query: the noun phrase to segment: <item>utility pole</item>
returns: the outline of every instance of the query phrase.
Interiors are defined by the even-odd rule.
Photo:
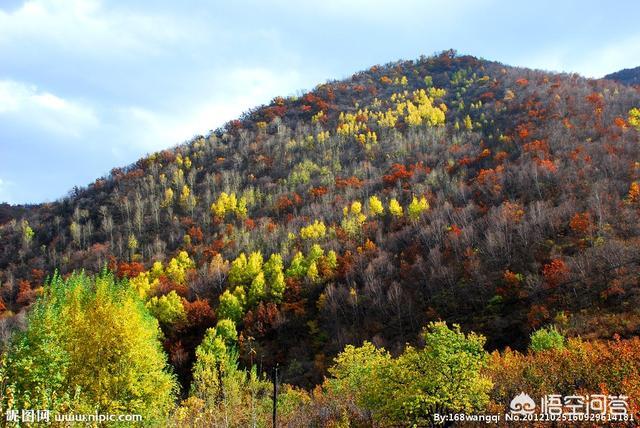
[[[272,424],[273,428],[277,428],[277,407],[278,373],[278,365],[277,363],[273,370],[273,405]]]

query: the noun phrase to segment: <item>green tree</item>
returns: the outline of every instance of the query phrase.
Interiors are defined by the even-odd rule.
[[[237,331],[235,323],[229,319],[222,319],[217,322],[216,327],[216,334],[224,340],[226,345],[231,345],[236,343],[237,339]]]
[[[565,345],[565,337],[553,326],[540,329],[531,334],[530,340],[531,340],[529,348],[533,351],[537,352],[554,349],[555,350],[563,349]]]
[[[220,374],[223,370],[222,365],[227,363],[227,348],[224,337],[220,336],[215,328],[210,328],[207,331],[201,343],[196,350],[196,361],[193,367],[193,380],[191,388],[191,393],[200,398],[206,400],[211,392],[216,391],[221,397],[220,386]]]
[[[27,330],[15,334],[2,361],[3,377],[6,387],[2,407],[21,409],[49,409],[53,412],[68,411],[83,413],[132,413],[142,415],[146,424],[152,425],[163,420],[172,407],[177,384],[169,369],[160,342],[161,333],[156,319],[151,316],[133,289],[125,282],[116,282],[111,273],[104,273],[94,278],[81,274],[74,274],[64,281],[59,275],[53,277],[27,317]],[[12,396],[12,404],[6,401]]]
[[[154,317],[161,323],[165,325],[178,325],[184,323],[186,320],[186,313],[182,303],[181,297],[173,290],[169,293],[160,297],[156,296],[152,297],[146,304],[146,306]]]
[[[409,218],[413,221],[417,221],[420,217],[423,212],[429,209],[429,204],[424,196],[419,199],[419,200],[414,196],[411,202],[408,207],[408,214]]]
[[[265,263],[263,267],[268,290],[268,294],[271,300],[278,302],[282,300],[286,286],[283,270],[283,261],[281,255],[276,253],[270,256],[269,260]]]
[[[29,221],[23,220],[21,224],[22,228],[22,237],[23,247],[28,248],[31,243],[33,239],[35,234],[33,230],[30,226],[28,222]]]
[[[382,348],[377,348],[369,342],[365,341],[362,346],[356,347],[349,345],[336,357],[335,364],[328,370],[332,377],[328,380],[327,385],[337,396],[352,397],[359,405],[376,413],[381,409],[388,398],[387,380],[394,361],[389,353]]]
[[[176,412],[175,421],[176,426],[194,426],[190,421],[199,420],[198,426],[265,426],[270,415],[269,396],[271,384],[258,376],[255,366],[247,371],[238,368],[238,353],[234,346],[225,344],[225,340],[217,328],[208,330],[201,344],[196,350],[196,361],[194,365],[191,395]]]
[[[483,347],[486,338],[472,333],[465,335],[456,324],[451,330],[444,322],[430,323],[424,333],[425,346],[422,350],[410,346],[395,360],[383,349],[378,349],[366,341],[359,349],[349,345],[336,359],[336,364],[328,370],[332,376],[327,382],[328,387],[344,399],[352,398],[362,407],[372,412],[374,418],[384,424],[395,425],[435,425],[434,413],[462,412],[470,413],[484,408],[489,400],[488,394],[492,386],[491,381],[481,373],[487,362],[488,356]]]
[[[244,313],[242,304],[240,300],[236,295],[231,293],[229,290],[225,290],[225,292],[220,296],[219,301],[219,305],[217,311],[218,319],[228,319],[233,321],[237,323],[242,317]]]
[[[328,267],[332,270],[336,269],[338,265],[336,252],[334,250],[330,250],[327,255],[325,260],[326,262],[327,267]]]
[[[229,272],[229,281],[231,285],[240,286],[249,286],[258,274],[261,272],[263,263],[263,255],[258,251],[250,254],[248,259],[245,253],[241,253],[232,263]]]
[[[416,424],[432,424],[434,413],[464,412],[469,413],[483,409],[489,401],[488,394],[492,386],[491,381],[480,372],[487,364],[488,355],[484,349],[485,338],[474,333],[463,334],[457,324],[451,329],[443,322],[435,322],[429,324],[423,335],[425,343],[424,349],[408,347],[394,365],[389,382],[393,384],[391,388],[395,391],[387,406],[388,414],[399,420],[411,421]]]
[[[247,201],[245,197],[241,197],[238,202],[238,204],[235,213],[236,211],[236,216],[240,219],[245,219],[247,216],[248,212]]]
[[[248,297],[248,303],[251,307],[256,305],[265,298],[266,294],[265,288],[266,284],[264,274],[261,270],[255,277],[251,283],[249,288]]]
[[[287,270],[286,271],[286,276],[295,278],[299,279],[303,277],[306,273],[305,263],[305,259],[302,252],[298,251],[293,257]]]

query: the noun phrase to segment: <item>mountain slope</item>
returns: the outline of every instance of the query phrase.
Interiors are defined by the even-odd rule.
[[[92,183],[59,202],[41,205],[1,227],[0,272],[5,321],[32,301],[43,278],[57,268],[64,274],[76,269],[98,270],[105,265],[139,283],[147,280],[148,296],[176,293],[183,297],[187,320],[182,325],[165,325],[166,349],[184,384],[188,384],[194,348],[219,314],[237,302],[242,360],[268,367],[280,362],[287,382],[308,386],[320,381],[331,358],[347,344],[369,339],[395,352],[416,339],[422,325],[441,318],[487,335],[489,347],[524,347],[531,330],[554,321],[563,325],[570,334],[588,337],[629,336],[639,333],[638,257],[639,134],[628,114],[640,104],[640,92],[607,80],[589,80],[576,75],[543,73],[445,52],[437,56],[373,67],[346,80],[323,84],[301,97],[277,98],[207,136],[198,136],[187,144],[153,154]],[[165,271],[149,286],[153,261],[164,263]],[[272,265],[264,266],[273,253],[282,258],[282,279]],[[173,256],[175,265],[187,266],[184,276],[168,274]],[[184,249],[194,264],[179,257]]]
[[[628,85],[640,85],[640,66],[632,69],[625,69],[608,75],[603,78],[607,79],[612,80]]]

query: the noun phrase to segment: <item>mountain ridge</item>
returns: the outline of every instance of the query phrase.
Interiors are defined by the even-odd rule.
[[[52,203],[56,203],[66,198],[71,197],[87,188],[99,180],[108,178],[109,175],[97,178],[93,183],[86,185],[76,185],[64,195],[51,202],[39,202],[12,204],[7,202],[0,202],[0,206],[6,211],[14,209],[29,209]],[[606,75],[598,80],[604,79],[611,80],[627,85],[635,85],[640,84],[640,66],[632,68],[626,68]],[[222,132],[234,122],[251,115],[257,111],[270,107],[273,104],[262,104],[249,109],[241,114],[238,119],[230,120],[215,130],[211,130],[210,134],[217,134]],[[162,149],[157,152],[178,150],[182,146],[188,146],[204,136],[199,134],[186,141],[164,149]],[[134,167],[139,163],[149,158],[150,154],[146,154],[134,162],[114,168],[111,171],[126,170]],[[568,75],[573,73],[563,72],[549,72],[545,70],[531,69],[524,67],[508,66],[512,68],[523,68],[532,71],[538,71],[554,75]],[[4,213],[0,217],[0,224],[7,221],[11,218],[15,218],[18,214],[13,215]],[[338,81],[336,80],[327,80],[325,83],[317,85],[319,86]],[[400,63],[404,61],[403,60],[398,60],[385,65]],[[451,49],[444,52],[451,52],[457,56],[456,50]],[[283,97],[275,97],[275,99]]]
[[[603,79],[608,79],[616,81],[624,84],[631,85],[640,85],[640,66],[635,68],[625,69],[606,75]]]

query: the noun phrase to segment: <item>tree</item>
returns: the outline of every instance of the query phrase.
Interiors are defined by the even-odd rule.
[[[632,203],[638,203],[640,200],[640,183],[638,182],[632,182],[630,186],[630,188],[628,192],[628,201]]]
[[[444,322],[430,323],[423,333],[425,344],[423,350],[408,346],[398,358],[394,359],[383,349],[377,349],[367,341],[360,349],[349,345],[336,359],[336,363],[329,371],[333,377],[326,382],[332,390],[347,397],[353,397],[357,403],[372,412],[375,418],[384,424],[435,425],[435,413],[463,412],[468,413],[483,409],[489,401],[489,392],[493,383],[480,372],[486,365],[489,356],[484,349],[485,337],[471,333],[466,335],[460,331],[460,327],[455,324],[451,330]]]
[[[210,328],[207,332],[202,342],[196,350],[196,360],[193,370],[193,379],[190,398],[184,401],[175,416],[177,426],[194,426],[189,421],[198,420],[200,426],[265,426],[270,414],[269,404],[271,384],[258,376],[255,366],[247,371],[238,368],[238,353],[233,344],[227,342],[217,329]]]
[[[228,290],[224,290],[226,291],[220,296],[219,301],[219,305],[217,311],[218,319],[228,319],[233,321],[237,323],[242,318],[243,314],[243,306],[239,298]]]
[[[555,258],[548,263],[543,266],[543,275],[548,284],[552,287],[558,286],[561,282],[565,280],[570,271],[569,267],[567,265],[563,260],[559,258]]]
[[[314,260],[309,266],[307,270],[306,275],[307,279],[312,283],[316,283],[319,279],[319,274],[316,262]]]
[[[263,267],[267,286],[267,292],[271,300],[278,302],[282,300],[286,286],[283,270],[283,261],[280,255],[281,254],[273,253]]]
[[[532,351],[537,352],[554,349],[558,350],[564,348],[565,337],[553,326],[540,329],[531,334],[531,341],[529,346]]]
[[[391,214],[395,217],[399,218],[403,216],[403,209],[402,207],[395,198],[394,198],[390,200],[389,205],[389,210]]]
[[[81,237],[81,226],[77,223],[74,221],[69,225],[70,234],[75,245],[78,246],[80,245]]]
[[[221,394],[219,391],[221,380],[219,374],[222,370],[221,365],[227,362],[227,348],[224,337],[218,336],[216,328],[209,328],[200,344],[196,349],[196,361],[193,367],[193,380],[191,388],[191,393],[195,396],[204,400],[217,399]],[[211,396],[211,392],[217,392],[216,396]]]
[[[473,129],[473,123],[469,115],[466,115],[464,119],[464,123],[465,129],[470,131],[471,130]]]
[[[134,260],[135,251],[137,250],[138,246],[138,241],[135,236],[136,235],[130,234],[128,240],[128,245],[127,245],[130,252],[130,260]]]
[[[186,284],[187,272],[195,267],[195,263],[194,262],[186,251],[180,251],[177,256],[171,259],[166,267],[165,271],[167,276],[173,281],[178,284]],[[157,265],[154,264],[154,269],[158,269]]]
[[[33,239],[35,234],[33,230],[30,226],[28,222],[29,221],[23,220],[21,224],[22,228],[22,237],[23,247],[27,249],[30,245]]]
[[[423,335],[425,342],[424,348],[420,350],[410,347],[399,357],[391,375],[396,393],[390,403],[389,413],[400,420],[411,421],[417,424],[433,423],[434,413],[464,412],[469,413],[483,409],[488,402],[492,382],[480,372],[486,365],[489,356],[484,349],[485,337],[472,333],[464,335],[457,324],[451,329],[443,322],[435,322],[429,324]]]
[[[112,274],[104,272],[95,278],[80,274],[74,274],[64,281],[59,275],[54,276],[28,316],[26,330],[15,335],[2,362],[7,394],[3,395],[3,408],[48,409],[54,412],[70,410],[81,413],[132,413],[142,415],[147,423],[161,422],[172,407],[177,384],[169,369],[159,341],[161,334],[157,321],[148,312],[126,281],[116,282]],[[12,403],[7,403],[8,397],[12,397]]]
[[[170,188],[165,189],[164,198],[162,201],[161,206],[164,208],[170,207],[173,203],[174,199],[174,193],[172,189]]]
[[[248,211],[248,200],[242,196],[239,201],[235,193],[227,194],[226,192],[222,192],[216,201],[210,206],[211,213],[216,217],[223,220],[227,214],[232,213],[236,215],[240,219],[246,218]]]
[[[245,197],[241,197],[238,202],[236,210],[236,214],[239,219],[245,219],[247,216],[248,212],[247,201]]]
[[[179,325],[186,322],[186,313],[182,303],[181,297],[173,290],[166,295],[152,297],[146,304],[146,306],[150,312],[161,324],[168,325]]]
[[[307,240],[318,240],[324,237],[326,233],[326,227],[324,223],[320,221],[315,220],[313,224],[300,228],[300,238]]]
[[[362,212],[362,204],[358,201],[353,201],[350,207],[346,205],[343,209],[343,218],[341,222],[341,227],[349,236],[354,237],[360,234],[362,227],[366,220],[366,216]]]
[[[142,272],[128,281],[130,285],[138,294],[140,298],[145,299],[149,293],[155,289],[159,285],[159,281],[158,276],[154,276],[152,272]]]
[[[640,130],[640,109],[638,108],[633,108],[629,111],[629,115],[628,120],[629,124],[639,130]]]
[[[355,347],[349,344],[335,359],[335,363],[329,370],[331,377],[327,382],[327,386],[335,393],[340,396],[353,397],[358,404],[379,414],[389,394],[387,383],[391,368],[394,362],[389,353],[385,350],[365,341],[361,347]]]
[[[192,193],[188,186],[184,185],[181,192],[179,201],[182,208],[186,211],[192,211],[195,207],[197,202],[196,198]]]
[[[373,217],[374,217],[383,213],[384,213],[384,207],[381,201],[374,195],[369,198],[369,214]]]
[[[248,296],[248,303],[249,307],[253,307],[263,300],[266,295],[266,290],[265,292],[266,284],[264,274],[261,270],[253,279],[249,287]]]
[[[511,400],[523,390],[532,397],[538,397],[548,394],[550,390],[559,395],[574,395],[577,390],[594,391],[593,394],[610,394],[612,390],[617,394],[629,397],[629,414],[636,413],[638,409],[638,402],[633,399],[640,391],[640,380],[634,374],[640,371],[640,361],[637,357],[640,350],[640,338],[636,337],[626,340],[615,337],[614,340],[606,341],[599,340],[587,342],[577,338],[569,338],[564,344],[563,349],[551,348],[543,352],[529,352],[524,354],[508,348],[501,353],[496,351],[492,354],[487,373],[495,381],[491,396],[496,408],[507,408]]]
[[[261,272],[263,263],[263,255],[258,251],[250,254],[248,259],[245,253],[241,253],[231,264],[228,277],[231,285],[240,286],[238,285],[249,286],[256,276]]]
[[[236,343],[237,339],[237,332],[235,323],[229,319],[222,319],[217,322],[216,327],[216,334],[224,340],[226,345],[228,346]]]
[[[408,215],[411,220],[415,221],[419,219],[421,214],[425,211],[429,209],[429,204],[424,196],[419,200],[414,196],[411,202],[408,207]]]
[[[302,252],[298,251],[294,256],[291,261],[286,271],[286,276],[299,279],[303,277],[306,273],[305,262],[304,256],[303,256]]]

